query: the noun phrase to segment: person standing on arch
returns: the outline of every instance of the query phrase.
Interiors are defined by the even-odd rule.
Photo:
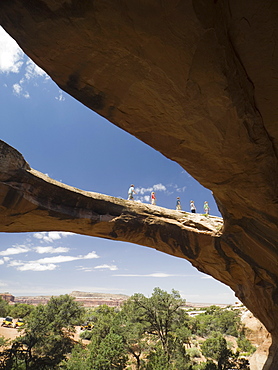
[[[151,203],[152,205],[156,205],[156,197],[155,192],[152,192],[151,195]]]
[[[128,200],[134,200],[133,194],[136,194],[136,192],[134,188],[134,186],[135,185],[131,184],[128,190]]]
[[[181,205],[180,197],[177,197],[176,208],[176,210],[182,210]]]
[[[207,200],[206,202],[205,200],[204,205],[204,213],[208,215],[210,210]]]
[[[190,203],[190,209],[191,213],[196,213],[196,207],[193,200],[191,200]]]

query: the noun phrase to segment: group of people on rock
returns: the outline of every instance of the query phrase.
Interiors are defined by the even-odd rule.
[[[190,209],[191,213],[196,213],[196,208],[195,204],[193,200],[191,200],[190,203]],[[203,209],[204,207],[204,212],[205,214],[209,214],[210,209],[207,201],[205,201],[204,204]],[[180,197],[177,197],[176,210],[182,210],[181,206]]]
[[[128,190],[128,200],[134,200],[134,196],[132,195],[136,194],[136,192],[133,184],[131,184]],[[156,205],[156,196],[154,190],[151,194],[150,201],[152,205]],[[205,215],[206,214],[209,214],[210,209],[207,201],[205,201],[203,206]],[[193,200],[191,200],[190,203],[190,209],[191,213],[196,213],[196,208],[195,204]],[[181,204],[180,197],[177,197],[176,206],[176,210],[182,210]]]

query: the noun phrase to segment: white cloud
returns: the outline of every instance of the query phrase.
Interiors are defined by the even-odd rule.
[[[13,90],[14,94],[19,95],[22,91],[22,87],[18,84],[14,84],[13,86]]]
[[[30,59],[28,59],[28,60],[26,63],[26,68],[25,77],[28,81],[29,80],[33,78],[40,77],[48,77],[44,70],[43,70],[38,66]]]
[[[144,187],[140,188],[138,187],[135,189],[136,193],[140,195],[140,194],[143,195],[146,193],[151,193],[153,191],[166,191],[166,187],[163,184],[159,183],[147,188],[142,188]]]
[[[20,70],[23,64],[24,53],[23,52],[18,45],[6,32],[1,26],[0,28],[0,41],[1,39],[0,46],[0,72],[5,73],[19,73]]]
[[[115,274],[112,276],[127,277],[151,277],[158,278],[175,277],[183,277],[196,276],[194,275],[188,275],[176,274],[158,273],[152,273],[150,274]]]
[[[142,194],[143,196],[146,192],[149,193],[153,191],[153,187],[148,187],[150,188],[136,188],[135,190],[137,194]]]
[[[160,183],[161,184],[157,184],[153,186],[154,191],[166,191],[166,187]]]
[[[31,97],[30,96],[28,92],[27,91],[23,94],[22,95],[23,97],[27,99]]]
[[[57,253],[65,253],[69,251],[69,248],[65,247],[59,247],[55,248],[51,246],[43,247],[39,247],[41,246],[34,248],[37,253],[42,254],[48,253],[52,254]]]
[[[2,257],[4,258],[0,259],[0,265],[4,264],[4,263],[9,261],[10,259],[10,257]]]
[[[177,186],[176,191],[179,192],[184,192],[186,190],[186,186],[180,188],[178,187]]]
[[[73,235],[73,233],[69,232],[61,232],[54,231],[50,232],[42,232],[34,233],[33,237],[43,241],[46,242],[53,242],[54,240],[58,240],[64,237],[66,237],[70,235]]]
[[[92,272],[93,270],[93,268],[91,267],[86,267],[80,266],[76,269],[78,270],[86,272]]]
[[[44,257],[46,258],[39,259],[36,261],[35,262],[42,264],[56,263],[68,262],[76,260],[83,259],[82,257],[66,256],[58,255],[60,256],[50,257]]]
[[[3,256],[15,255],[16,254],[25,253],[31,250],[30,249],[30,248],[24,245],[17,245],[19,246],[14,246],[6,249],[6,250],[0,252],[0,255]]]
[[[52,257],[47,257],[43,258],[33,261],[19,261],[13,260],[9,262],[8,266],[11,267],[15,267],[17,270],[22,271],[32,270],[33,271],[37,271],[54,270],[57,266],[57,264],[65,262],[69,262],[77,260],[88,259],[93,259],[98,258],[100,257],[96,254],[97,253],[93,251],[83,256],[82,255],[76,256],[78,257],[70,256],[65,256],[61,255]]]
[[[50,80],[50,78],[46,73],[29,58],[23,52],[18,45],[2,27],[0,27],[0,73],[10,73],[10,72],[18,74],[20,73],[24,73],[24,77],[20,79],[20,81],[12,86],[13,93],[19,97],[30,98],[30,94],[26,89],[27,83],[32,79],[36,80],[39,78],[43,78],[45,82],[46,80]],[[36,81],[32,83],[36,86]]]
[[[15,260],[11,260],[9,264],[10,268],[11,267],[19,266],[23,264],[23,262]]]
[[[79,258],[82,259],[90,259],[99,258],[99,256],[95,253],[97,252],[93,251],[89,253],[83,257]]]
[[[28,92],[27,91],[23,92],[23,89],[21,85],[17,83],[13,85],[13,91],[14,95],[21,96],[22,96],[28,99],[29,97],[30,99],[30,96]],[[21,81],[20,82],[21,84]]]
[[[112,265],[104,264],[103,265],[95,266],[94,269],[108,269],[112,271],[118,270],[118,267],[116,265]]]
[[[31,262],[25,263],[17,267],[17,270],[22,271],[29,271],[27,270],[36,271],[44,271],[51,270],[49,271],[56,269],[57,266],[54,264],[41,264],[35,261],[33,262]]]
[[[55,98],[56,100],[61,101],[65,101],[65,98],[63,94],[62,90],[59,90],[59,95],[56,97]]]
[[[142,203],[149,203],[150,201],[150,193],[153,191],[160,191],[167,192],[167,187],[160,183],[147,188],[143,188],[137,187],[135,190],[137,194],[137,198],[136,201]],[[147,193],[149,195],[144,195]]]

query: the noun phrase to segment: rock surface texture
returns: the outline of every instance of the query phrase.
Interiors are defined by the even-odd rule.
[[[136,205],[110,197],[85,192],[62,185],[31,169],[18,153],[1,142],[1,231],[65,230],[119,240],[125,240],[155,248],[189,260],[194,266],[230,286],[239,298],[261,321],[272,335],[271,360],[266,363],[264,369],[277,369],[278,365],[278,263],[277,252],[278,204],[277,187],[278,177],[277,154],[278,132],[278,50],[276,45],[278,34],[278,2],[274,0],[207,0],[144,1],[140,0],[1,0],[0,5],[0,23],[30,57],[49,74],[60,87],[84,104],[178,163],[201,183],[212,190],[224,220],[224,227],[220,235],[217,227],[202,223],[198,218],[155,207]]]

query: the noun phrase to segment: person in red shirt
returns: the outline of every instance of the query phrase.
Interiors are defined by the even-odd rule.
[[[156,205],[156,199],[155,192],[152,192],[151,195],[151,203],[152,205]]]

